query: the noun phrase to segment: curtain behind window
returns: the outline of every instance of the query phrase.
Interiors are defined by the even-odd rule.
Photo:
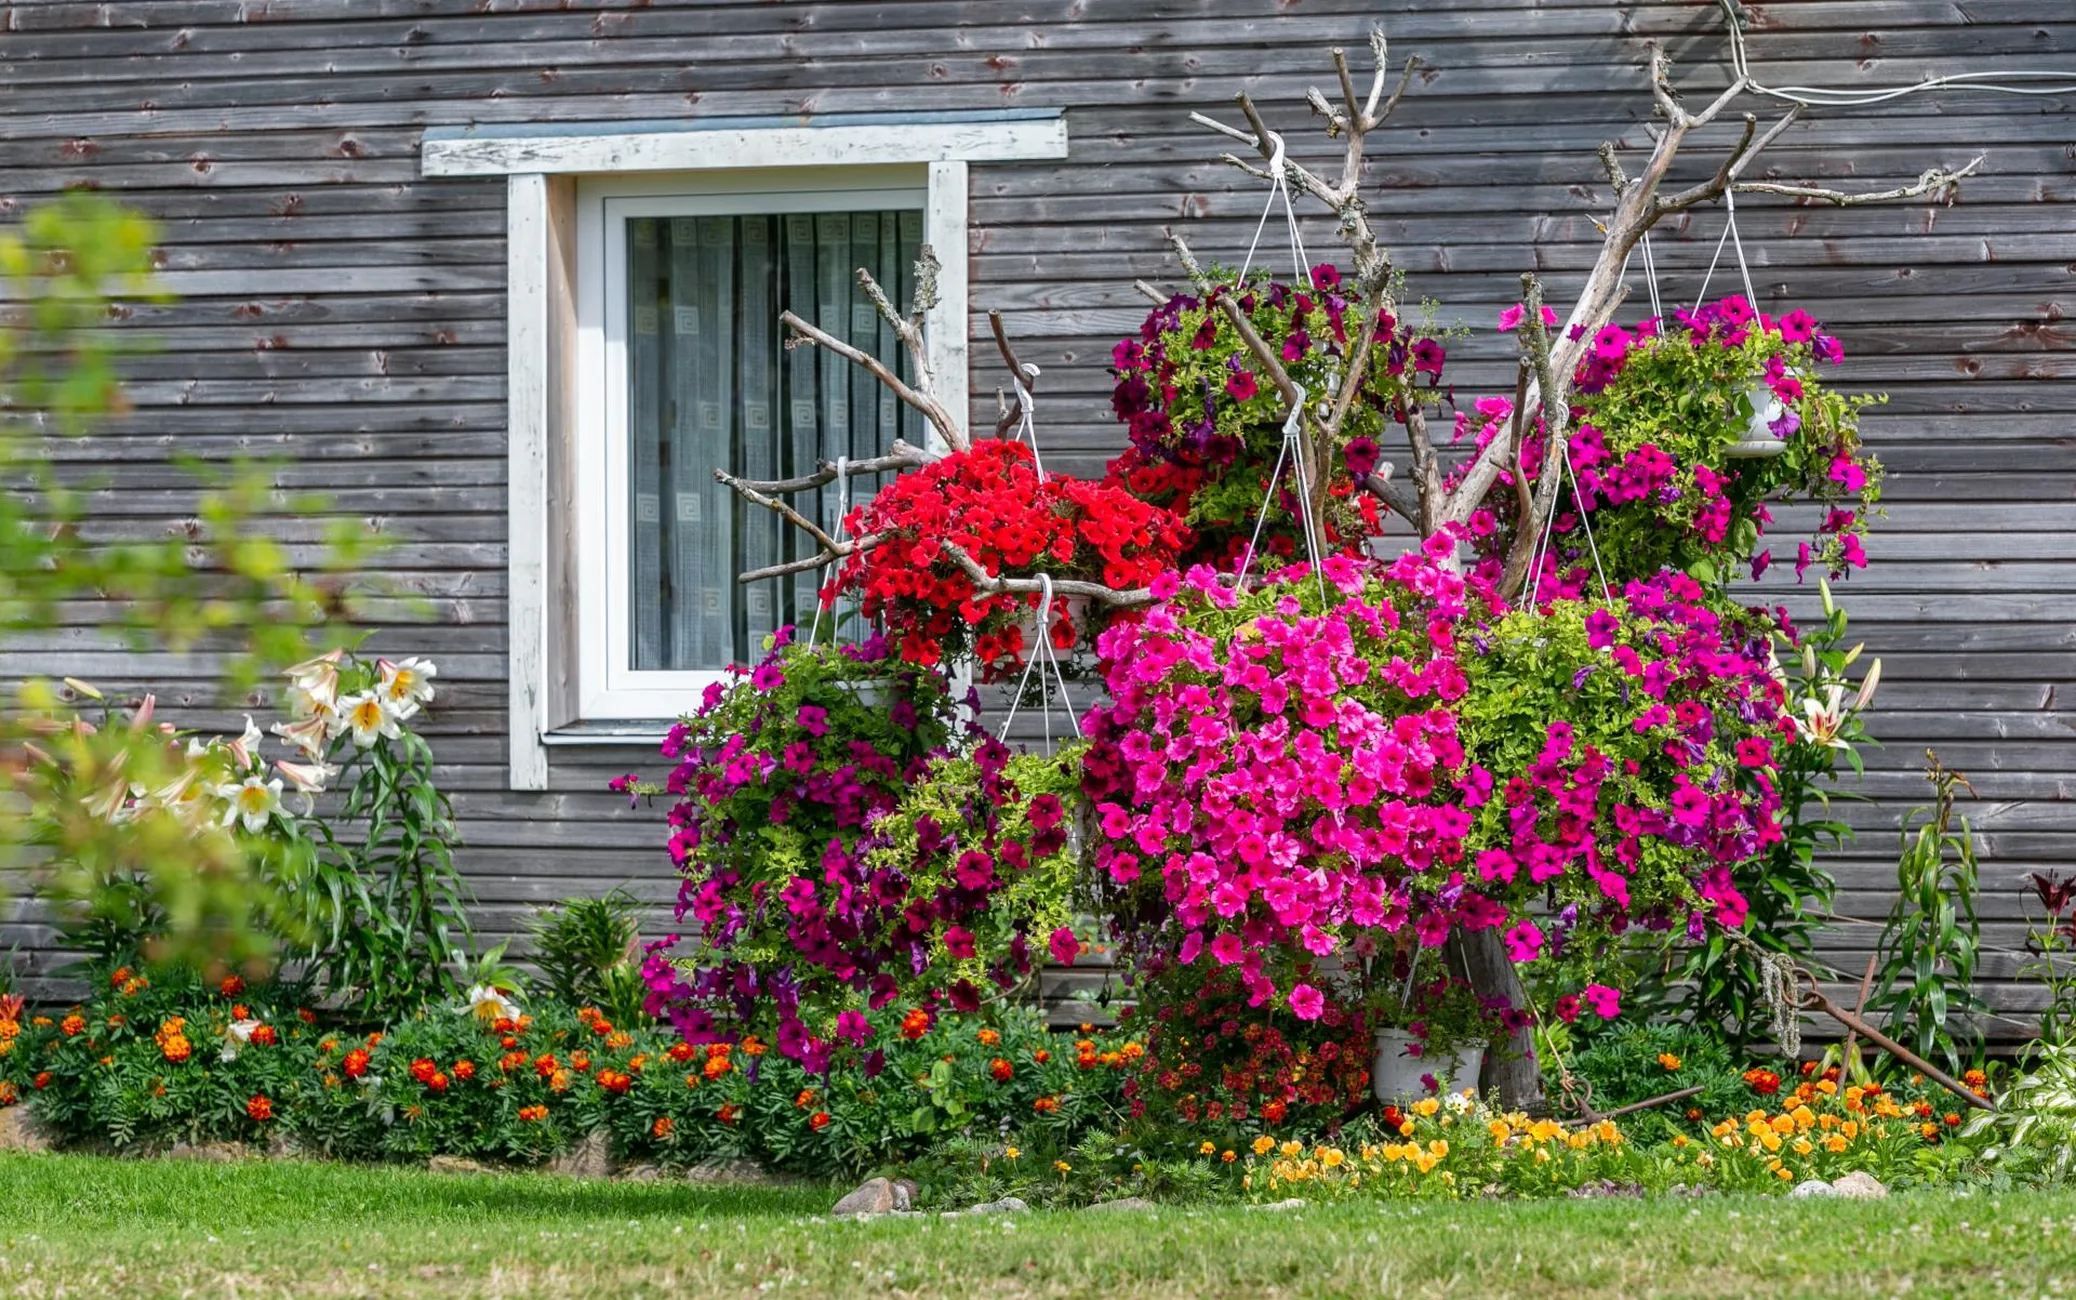
[[[854,269],[865,266],[899,306],[909,301],[923,222],[920,211],[629,218],[629,393],[632,662],[633,670],[709,670],[762,657],[762,639],[784,623],[805,626],[814,617],[818,572],[742,586],[737,574],[814,553],[814,544],[767,511],[743,503],[711,476],[717,466],[760,480],[811,473],[820,461],[882,455],[897,436],[921,443],[923,421],[858,368],[811,346],[785,350],[778,314],[788,309],[833,335],[876,354],[907,379],[913,372],[896,338],[855,283]],[[841,495],[835,485],[791,500],[834,534]],[[858,475],[849,486],[853,505],[869,498],[881,479]]]

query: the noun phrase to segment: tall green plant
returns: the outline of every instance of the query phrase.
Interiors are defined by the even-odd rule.
[[[615,1024],[637,1024],[648,1018],[642,1008],[647,991],[639,974],[637,903],[624,889],[616,889],[599,898],[567,898],[551,908],[539,909],[529,921],[534,963],[540,970],[545,991],[571,1006],[597,1006]]]
[[[1957,790],[1974,791],[1963,774],[1947,770],[1929,750],[1926,777],[1934,789],[1934,802],[1906,815],[1897,872],[1897,896],[1878,944],[1878,982],[1868,1008],[1889,1018],[1891,1032],[1927,1059],[1941,1059],[1955,1070],[1980,1051],[1980,1032],[1966,1021],[1988,1009],[1973,989],[1979,950],[1979,924],[1976,901],[1979,875],[1975,845],[1966,817],[1956,817]]]
[[[1843,847],[1853,832],[1834,810],[1834,800],[1865,802],[1864,795],[1837,787],[1840,765],[1864,776],[1860,746],[1875,744],[1862,723],[1879,683],[1880,661],[1876,660],[1856,685],[1849,675],[1862,654],[1862,644],[1846,645],[1848,617],[1825,582],[1820,583],[1824,619],[1780,644],[1789,653],[1779,672],[1789,699],[1797,703],[1797,734],[1775,746],[1783,837],[1760,856],[1734,869],[1733,878],[1750,904],[1750,919],[1742,934],[1749,944],[1734,942],[1719,932],[1687,951],[1684,964],[1676,968],[1675,982],[1687,988],[1683,1009],[1698,1023],[1723,1026],[1736,1044],[1752,1043],[1767,1035],[1770,1012],[1763,994],[1762,952],[1783,954],[1805,966],[1816,962],[1815,943],[1835,896],[1835,880],[1818,855]]]

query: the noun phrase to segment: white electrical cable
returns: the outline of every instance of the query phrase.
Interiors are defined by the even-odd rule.
[[[1865,90],[1795,86],[1768,86],[1752,75],[1738,4],[1733,0],[1719,0],[1729,27],[1733,68],[1754,93],[1810,107],[1862,107],[1885,102],[1909,95],[1941,89],[1972,89],[2031,96],[2076,94],[2076,73],[2066,71],[2012,70],[1997,72],[1968,72],[1931,77],[1911,85]],[[2004,84],[2012,81],[2053,82],[2058,84],[2031,86]]]

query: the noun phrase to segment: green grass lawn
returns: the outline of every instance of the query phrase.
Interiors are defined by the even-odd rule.
[[[1444,1205],[1364,1204],[1286,1212],[1164,1209],[1150,1214],[1050,1212],[994,1217],[919,1216],[850,1224],[820,1218],[835,1196],[823,1188],[773,1190],[578,1182],[545,1176],[454,1176],[402,1170],[274,1163],[231,1166],[136,1162],[65,1156],[0,1156],[0,1293],[11,1295],[357,1296],[699,1296],[786,1292],[807,1296],[1250,1296],[1647,1297],[2076,1296],[2076,1194],[1912,1195],[1859,1203],[1746,1198]]]

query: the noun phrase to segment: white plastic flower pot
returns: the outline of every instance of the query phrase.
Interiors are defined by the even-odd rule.
[[[1769,386],[1762,382],[1748,387],[1746,395],[1754,411],[1740,440],[1725,450],[1725,457],[1732,459],[1751,459],[1778,456],[1786,450],[1786,442],[1772,432],[1771,425],[1785,414],[1786,408]]]
[[[1479,1087],[1484,1049],[1482,1044],[1468,1044],[1443,1057],[1415,1055],[1421,1041],[1402,1029],[1384,1029],[1376,1032],[1372,1076],[1374,1096],[1383,1104],[1401,1104],[1434,1094],[1425,1081],[1431,1075],[1441,1091],[1457,1091]]]

